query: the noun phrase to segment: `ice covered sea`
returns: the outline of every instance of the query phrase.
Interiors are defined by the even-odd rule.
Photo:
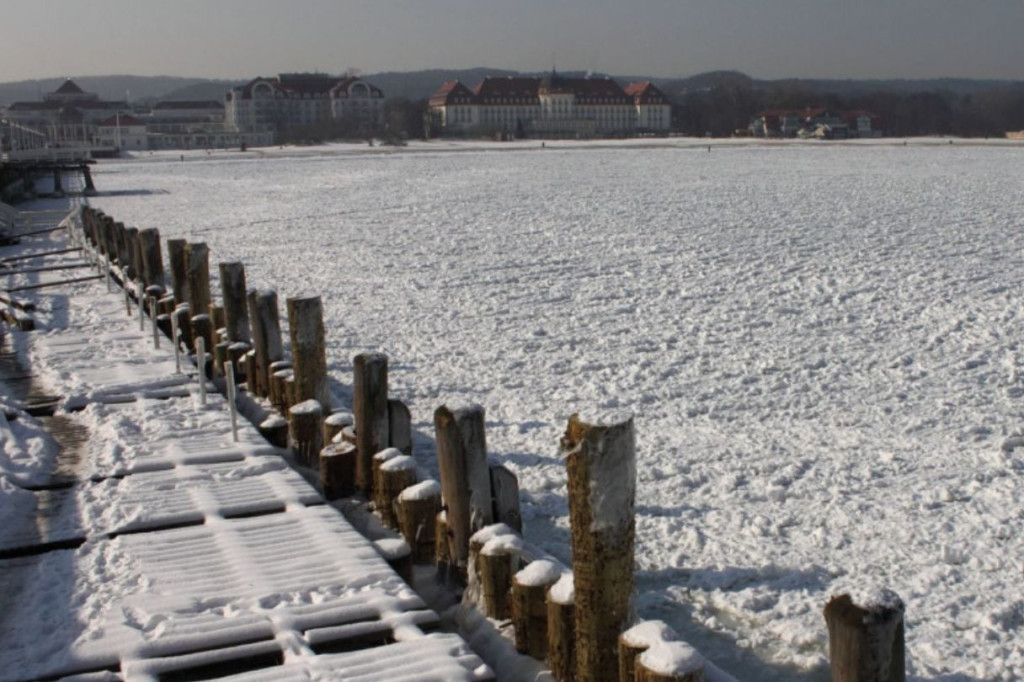
[[[397,149],[383,153],[351,153],[343,147],[303,152],[156,156],[100,164],[93,174],[103,195],[90,203],[130,225],[210,244],[213,260],[242,260],[251,286],[322,294],[326,305],[329,365],[339,403],[347,404],[353,354],[378,349],[390,355],[392,392],[410,404],[418,431],[418,459],[432,469],[431,411],[442,403],[480,402],[487,408],[489,451],[520,477],[527,538],[568,562],[567,500],[557,441],[570,413],[595,407],[626,409],[636,414],[639,455],[637,506],[637,611],[641,617],[665,619],[721,667],[744,679],[825,680],[826,633],[821,610],[833,591],[883,584],[906,600],[910,679],[950,682],[1024,679],[1024,436],[1024,317],[1020,314],[1024,286],[1024,146],[825,145],[613,147],[525,145]]]

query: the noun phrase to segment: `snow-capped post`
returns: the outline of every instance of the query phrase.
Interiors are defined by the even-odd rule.
[[[890,590],[881,590],[870,595],[858,598],[856,602],[849,594],[834,596],[825,607],[824,614],[828,629],[832,682],[903,682],[906,678],[904,628],[904,604],[900,597]]]
[[[293,376],[293,372],[290,363],[279,362],[272,365],[286,364],[281,369],[271,368],[271,386],[269,398],[271,403],[278,412],[282,414],[286,414],[288,407],[288,398],[286,388],[286,379]]]
[[[703,658],[690,646],[678,642],[678,634],[662,620],[651,620],[638,623],[621,634],[618,640],[619,664],[619,682],[634,682],[639,679],[658,680],[682,680],[686,682],[699,682],[703,680]],[[641,665],[639,661],[644,652],[666,643],[672,643],[672,648],[660,648],[653,656],[648,658],[647,665]]]
[[[206,361],[199,366],[205,376],[213,376],[211,371],[208,375],[207,371],[212,369],[213,363],[207,356],[216,349],[210,341],[212,334],[212,326],[208,314],[194,315],[191,318],[191,326],[193,338],[198,349],[198,340],[202,339],[204,343],[204,358]]]
[[[356,427],[357,447],[357,485],[369,498],[373,489],[373,455],[388,447],[389,437],[388,404],[388,357],[382,353],[363,353],[355,356],[354,361],[353,409]]]
[[[387,525],[383,515],[382,509],[385,503],[383,497],[383,488],[381,466],[386,462],[396,457],[402,456],[401,452],[393,448],[385,448],[373,456],[372,461],[372,498],[374,502],[375,509],[382,518],[382,522]]]
[[[228,334],[228,340],[232,342],[250,342],[250,322],[246,299],[246,281],[244,264],[240,262],[221,262],[219,266],[219,270],[223,304],[225,315],[225,324]]]
[[[538,560],[532,562],[525,568],[516,573],[513,579],[511,592],[512,610],[512,618],[515,630],[515,645],[518,652],[527,654],[539,660],[544,660],[547,654],[548,632],[548,620],[546,598],[547,590],[558,581],[562,572],[562,568],[550,560]]]
[[[352,414],[348,412],[341,411],[332,414],[325,418],[324,423],[324,440],[325,444],[333,443],[336,438],[345,428],[354,425],[354,418]]]
[[[288,430],[289,432],[288,420],[278,414],[272,414],[262,421],[258,426],[258,430],[263,437],[270,443],[276,447],[283,449],[288,448]]]
[[[547,661],[553,677],[559,682],[569,682],[574,679],[576,666],[575,657],[575,635],[574,579],[571,573],[563,573],[559,580],[547,591],[547,622],[548,626]]]
[[[523,540],[516,534],[504,534],[489,540],[483,547],[478,557],[479,576],[482,599],[486,615],[497,620],[507,620],[511,615],[510,593],[513,577],[519,570],[519,559],[523,546]]]
[[[402,401],[395,399],[388,399],[389,446],[398,449],[407,455],[412,455],[411,416],[409,409]]]
[[[239,383],[246,381],[247,377],[246,372],[247,372],[246,359],[247,355],[250,351],[251,347],[247,342],[231,342],[228,348],[228,363],[232,365],[235,369],[236,379]]]
[[[451,562],[465,578],[467,569],[469,538],[473,532],[494,522],[484,428],[484,407],[477,405],[452,410],[443,405],[435,411],[434,420],[439,470],[450,538]]]
[[[642,652],[637,658],[635,664],[635,682],[704,682],[705,661],[701,655],[688,644],[678,641],[663,641],[655,644]]]
[[[412,457],[404,454],[388,460],[380,465],[380,491],[378,511],[385,527],[398,529],[397,501],[402,492],[415,484],[417,480],[416,463]],[[410,541],[410,546],[414,545]]]
[[[168,239],[167,243],[173,295],[176,303],[183,303],[187,301],[187,260],[186,251],[188,242],[184,239]]]
[[[164,270],[160,236],[158,228],[149,228],[139,231],[142,277],[147,287],[157,285],[164,286]]]
[[[397,514],[399,530],[413,550],[413,560],[418,563],[430,563],[435,555],[435,539],[436,517],[441,507],[441,487],[437,481],[430,479],[404,489],[399,496]]]
[[[322,437],[322,407],[318,401],[311,399],[294,404],[289,410],[289,444],[292,451],[299,462],[305,466],[319,468],[318,456],[323,448]]]
[[[270,394],[272,373],[271,364],[283,360],[283,346],[280,326],[277,294],[273,290],[261,292],[252,289],[248,294],[253,341],[256,354],[256,363],[258,395],[267,398]]]
[[[231,343],[228,341],[218,341],[215,346],[213,352],[214,366],[217,373],[223,376],[225,373],[224,367],[229,357],[229,350]],[[215,327],[215,323],[211,320],[211,324]]]
[[[194,347],[194,340],[191,329],[191,315],[187,303],[180,303],[174,310],[171,315],[177,325],[180,341],[184,346],[187,352],[191,352]]]
[[[575,595],[575,647],[577,679],[612,682],[618,678],[617,639],[629,618],[633,587],[635,519],[634,511],[636,470],[635,432],[632,416],[616,416],[587,422],[575,413],[569,419],[566,432],[561,440],[561,450],[567,461],[570,517]]]
[[[329,443],[320,451],[319,460],[320,481],[324,498],[329,501],[353,495],[355,491],[356,448],[352,443],[343,442],[337,444]]]
[[[189,243],[186,247],[186,289],[190,311],[193,316],[209,315],[211,300],[209,269],[209,249],[205,243]],[[211,324],[210,335],[205,337],[207,351],[213,348],[212,326]]]
[[[494,521],[498,523],[505,523],[517,532],[522,534],[522,520],[520,506],[518,481],[515,475],[504,466],[490,463],[489,470],[493,499]]]
[[[325,337],[322,302],[319,296],[290,297],[286,300],[296,392],[293,402],[300,403],[309,400],[316,400],[325,412],[331,413],[331,399],[328,388],[326,366]]]

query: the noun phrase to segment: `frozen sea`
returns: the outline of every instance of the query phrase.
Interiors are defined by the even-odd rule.
[[[324,296],[329,366],[340,407],[349,405],[352,355],[374,349],[389,354],[391,391],[413,409],[419,463],[434,471],[431,417],[437,405],[477,402],[487,407],[489,450],[520,478],[527,539],[569,562],[565,472],[556,444],[571,412],[603,407],[633,411],[638,431],[637,615],[666,620],[722,668],[748,680],[824,680],[827,642],[822,610],[831,593],[887,585],[905,599],[910,679],[950,682],[1024,679],[1024,358],[1021,298],[1024,273],[1024,147],[1010,145],[884,144],[704,145],[690,142],[661,145],[429,145],[392,150],[332,146],[313,150],[145,156],[101,163],[93,172],[101,194],[90,202],[123,223],[209,244],[213,261],[244,261],[250,286]]]

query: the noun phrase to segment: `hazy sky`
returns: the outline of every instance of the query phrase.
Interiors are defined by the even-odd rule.
[[[1024,79],[1024,0],[0,0],[0,82],[46,77],[119,74],[246,78],[288,71],[340,72],[353,67],[365,72],[482,66],[533,71],[549,69],[588,70],[624,75],[685,76],[713,69],[737,69],[757,77],[928,77],[951,76]]]

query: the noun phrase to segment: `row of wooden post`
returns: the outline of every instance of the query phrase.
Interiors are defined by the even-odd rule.
[[[703,663],[696,657],[662,651],[658,670],[644,664],[643,645],[624,643],[633,590],[636,460],[633,417],[586,419],[573,414],[560,444],[567,465],[572,551],[572,572],[545,559],[527,562],[531,554],[524,546],[516,476],[487,458],[484,407],[437,408],[434,420],[440,482],[417,480],[408,407],[388,397],[388,357],[379,353],[361,353],[353,359],[353,414],[333,413],[326,372],[325,335],[321,298],[310,295],[286,299],[292,358],[285,358],[276,292],[246,289],[244,266],[236,262],[219,264],[223,306],[213,306],[209,280],[209,251],[205,244],[168,239],[172,295],[163,298],[164,272],[158,231],[130,229],[87,207],[82,222],[88,239],[128,279],[136,279],[138,296],[148,296],[162,317],[177,315],[183,341],[190,350],[199,336],[214,350],[214,370],[229,362],[252,395],[266,399],[283,415],[265,420],[259,428],[274,444],[290,448],[297,462],[318,471],[324,497],[331,501],[360,492],[373,502],[383,524],[400,532],[409,549],[391,557],[406,577],[412,562],[436,562],[439,580],[467,584],[465,599],[490,617],[514,622],[517,650],[547,660],[557,681],[703,680]],[[845,594],[830,601],[826,610],[834,682],[898,682],[904,679],[903,605],[895,596],[882,605],[857,605]],[[664,670],[664,660],[684,662],[678,670]]]

